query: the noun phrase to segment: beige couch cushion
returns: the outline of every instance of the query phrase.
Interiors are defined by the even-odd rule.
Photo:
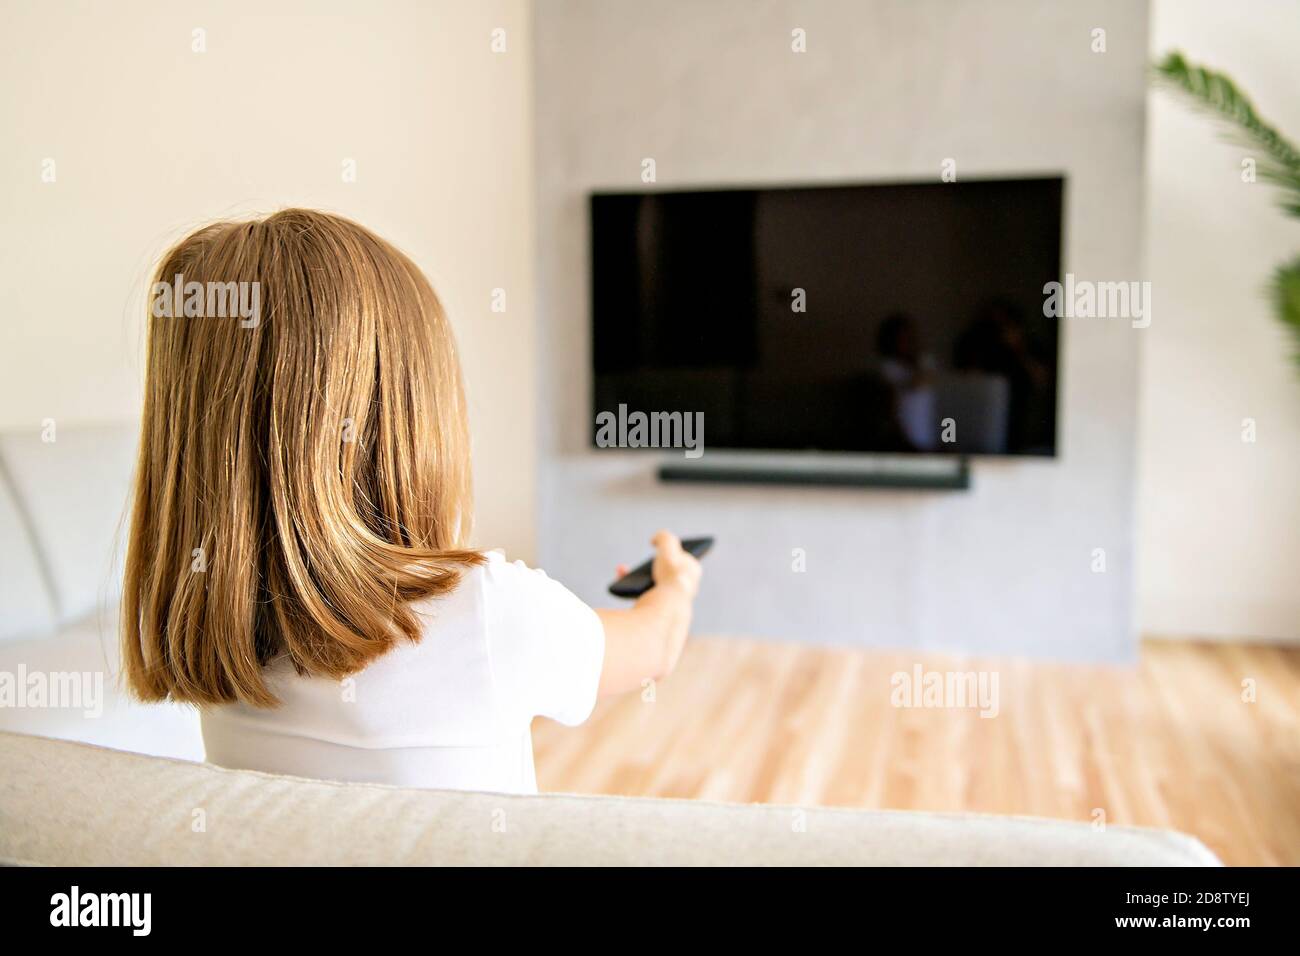
[[[56,609],[30,528],[15,496],[2,457],[0,457],[0,642],[32,635],[48,633],[56,627]]]
[[[1101,832],[1086,824],[1020,818],[731,805],[686,801],[557,795],[534,797],[418,790],[300,780],[108,750],[83,744],[0,733],[0,862],[62,865],[563,864],[1128,865],[1214,865],[1217,859],[1198,841],[1179,833],[1112,826]]]
[[[72,623],[116,605],[121,586],[122,556],[126,540],[125,525],[136,446],[136,427],[127,424],[58,428],[52,442],[42,441],[41,431],[17,431],[0,434],[0,456],[15,498],[34,534],[34,544],[52,588],[60,625]]]
[[[0,706],[0,731],[73,740],[149,754],[198,761],[204,757],[198,712],[192,707],[174,704],[143,704],[131,698],[123,688],[116,617],[96,614],[48,635],[16,641],[0,641],[0,673],[52,676],[75,674],[84,677],[83,693],[96,698],[97,707],[54,705],[39,707]]]

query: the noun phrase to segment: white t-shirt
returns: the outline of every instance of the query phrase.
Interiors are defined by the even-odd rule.
[[[423,638],[416,644],[403,641],[345,682],[299,676],[285,659],[268,665],[268,682],[282,705],[262,710],[239,703],[204,709],[202,723],[207,759],[216,765],[320,779],[375,782],[410,787],[537,793],[529,723],[539,714],[572,726],[585,721],[594,706],[605,647],[603,626],[594,611],[545,573],[491,551],[484,565],[466,571],[454,593],[412,606],[424,624]]]

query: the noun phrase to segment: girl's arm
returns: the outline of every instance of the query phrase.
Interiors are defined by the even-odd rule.
[[[701,568],[697,558],[683,550],[679,539],[670,532],[661,530],[651,539],[656,551],[652,566],[653,587],[638,598],[629,609],[596,609],[605,630],[605,653],[598,691],[599,696],[607,696],[641,688],[645,680],[665,677],[673,670],[682,651],[689,629],[693,601],[699,586]]]

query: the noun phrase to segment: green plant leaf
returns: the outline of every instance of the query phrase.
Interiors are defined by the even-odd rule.
[[[1182,93],[1198,108],[1211,112],[1229,125],[1228,133],[1233,140],[1262,152],[1257,161],[1257,171],[1260,178],[1274,183],[1282,188],[1281,205],[1290,215],[1300,217],[1300,150],[1258,115],[1252,102],[1225,74],[1188,63],[1180,52],[1172,51],[1154,66],[1156,76],[1166,86]]]
[[[1293,358],[1300,365],[1300,255],[1275,269],[1270,286],[1270,292],[1277,315],[1288,328],[1292,336],[1295,349]]]

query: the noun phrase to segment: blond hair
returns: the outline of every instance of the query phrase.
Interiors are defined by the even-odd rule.
[[[122,638],[128,687],[140,699],[212,704],[237,701],[264,707],[278,703],[264,680],[264,665],[283,656],[302,674],[338,679],[358,671],[402,639],[420,640],[420,625],[409,603],[449,592],[482,555],[466,548],[472,511],[467,423],[459,366],[449,322],[429,282],[407,257],[366,229],[339,216],[291,208],[260,220],[209,224],[164,254],[154,284],[254,284],[261,313],[253,320],[205,315],[150,316],[142,431],[124,582]]]

